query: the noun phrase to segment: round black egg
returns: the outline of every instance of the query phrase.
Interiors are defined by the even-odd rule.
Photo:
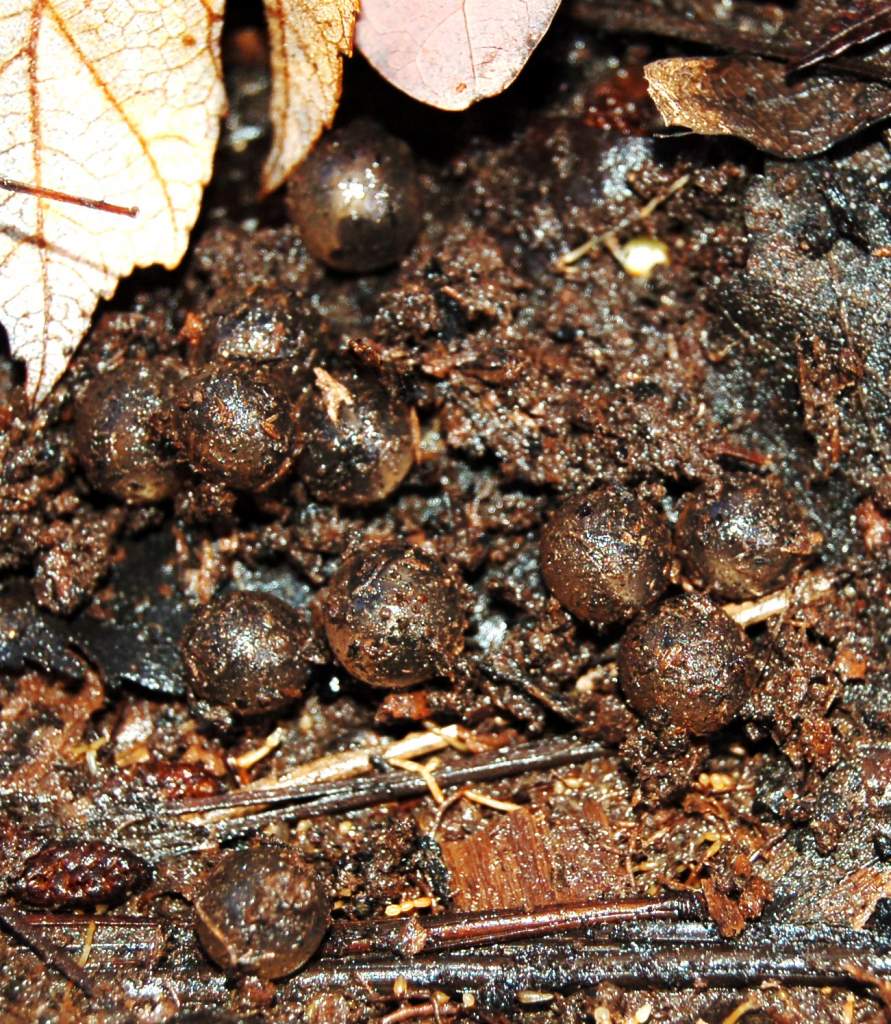
[[[792,572],[814,552],[821,538],[807,523],[803,514],[789,495],[778,485],[760,480],[746,483],[724,485],[717,494],[702,490],[694,492],[683,501],[675,532],[676,544],[688,575],[698,585],[721,597],[732,599],[755,598],[784,583]]]
[[[89,481],[96,489],[132,505],[148,504],[170,498],[177,491],[180,480],[174,451],[156,429],[156,422],[168,407],[178,374],[172,363],[133,360],[95,378],[76,404],[74,430],[76,451]]]
[[[541,571],[546,584],[562,605],[579,618],[592,623],[607,624],[629,618],[658,598],[669,584],[671,565],[671,535],[664,517],[626,488],[609,484],[589,493],[576,496],[562,503],[542,529],[540,541]]]
[[[209,874],[194,904],[198,937],[208,956],[226,971],[250,973],[265,979],[278,979],[299,969],[318,949],[328,925],[329,905],[316,872],[289,849],[258,847],[227,853]]]
[[[380,269],[396,262],[404,255],[418,233],[421,217],[421,189],[411,152],[407,145],[370,121],[359,120],[327,134],[288,181],[286,201],[289,214],[311,254],[334,269],[358,273]]]
[[[303,616],[294,608],[272,595],[247,591],[232,591],[215,599],[195,614],[184,629],[180,642],[181,655],[189,673],[189,689],[192,697],[244,714],[253,714],[273,710],[303,694],[311,669],[308,657],[309,629]]]
[[[348,505],[365,505],[382,500],[396,490],[412,467],[414,459],[413,410],[393,397],[371,376],[349,372],[333,374],[316,368],[314,385],[308,388],[300,406],[297,423],[299,454],[296,461],[297,472],[315,497],[326,502]]]
[[[346,558],[332,579],[322,604],[327,640],[339,662],[355,677],[374,687],[396,688],[409,686],[445,672],[463,647],[464,615],[458,590],[437,561],[415,547],[397,541],[367,545]]]
[[[655,725],[672,728],[694,735],[707,735],[723,727],[735,717],[746,698],[754,679],[754,655],[751,643],[742,629],[715,603],[701,594],[683,594],[665,600],[655,608],[643,612],[628,628],[620,641],[618,659],[619,682],[629,703]]]
[[[237,490],[261,491],[269,487],[289,470],[295,451],[295,425],[292,404],[282,385],[267,368],[247,362],[227,363],[208,363],[179,385],[175,394],[172,421],[172,438],[193,470],[200,475]]]

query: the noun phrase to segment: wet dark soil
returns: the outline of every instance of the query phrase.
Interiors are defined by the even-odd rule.
[[[803,164],[775,161],[730,140],[660,139],[639,71],[660,44],[596,34],[563,14],[515,87],[462,116],[432,112],[396,95],[357,60],[348,70],[339,126],[367,117],[411,147],[424,203],[419,234],[399,263],[363,275],[330,269],[308,252],[279,195],[258,202],[253,182],[267,142],[265,69],[252,61],[258,29],[232,27],[228,47],[231,109],[194,246],[178,274],[137,277],[101,312],[66,378],[35,417],[27,413],[15,367],[4,370],[0,408],[0,873],[10,922],[0,934],[0,1018],[11,1021],[160,1022],[197,1010],[208,1020],[340,1022],[448,1017],[483,1021],[866,1021],[883,1019],[869,965],[887,962],[891,848],[891,557],[891,262],[874,255],[891,244],[891,142],[881,130]],[[196,935],[194,901],[226,850],[284,846],[318,875],[337,929],[460,914],[694,893],[702,920],[538,936],[539,944],[426,953],[424,980],[406,984],[388,946],[377,965],[324,951],[287,979],[261,980],[245,965],[222,969]],[[623,580],[622,590],[709,608],[674,632],[634,658],[671,659],[671,692],[657,711],[623,693],[615,650],[638,606],[589,620],[566,611],[540,574],[540,530],[563,504],[606,485],[644,505],[667,537],[685,507],[729,509],[674,547],[656,588]],[[299,820],[282,808],[219,821],[182,814],[185,802],[270,784],[323,757],[304,784],[363,775],[372,797],[343,794]],[[439,791],[390,798],[387,778],[418,765],[455,767],[498,750],[581,741],[599,753]],[[95,381],[117,370],[121,389],[162,365],[172,392],[140,421],[105,419],[102,466],[74,427]],[[257,591],[292,606],[286,614],[208,639],[208,665],[187,669],[179,638],[200,609],[234,590]],[[265,661],[264,634],[294,618],[296,635],[268,641],[300,683],[258,703],[229,693],[239,672]],[[348,621],[332,642],[330,584],[345,560],[414,546],[392,575],[334,594]],[[90,996],[34,954],[41,943],[80,960],[99,990]],[[768,523],[732,511],[752,488],[780,496]],[[714,715],[712,667],[733,657],[733,698]],[[154,458],[163,473],[163,493],[118,485]],[[736,622],[684,641],[733,597]],[[630,272],[635,246],[661,254],[649,275]],[[862,968],[825,968],[832,943]],[[224,679],[225,700],[195,682],[203,672]],[[421,732],[400,757],[390,764],[388,745]],[[780,962],[786,945],[804,957],[797,974]],[[405,978],[422,970],[401,945]],[[554,572],[583,572],[565,552]],[[411,559],[426,569],[414,592]],[[652,966],[633,970],[617,949]],[[630,543],[621,570],[637,572]],[[693,700],[707,704],[687,729]],[[667,672],[646,693],[655,702]]]

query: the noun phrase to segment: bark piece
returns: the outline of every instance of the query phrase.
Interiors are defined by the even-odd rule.
[[[452,895],[457,909],[471,911],[516,907],[532,908],[627,893],[627,878],[620,853],[613,844],[610,829],[595,804],[585,801],[578,816],[555,815],[553,822],[542,808],[522,809],[511,813],[494,825],[464,840],[442,842],[441,847],[443,860],[451,874]]]

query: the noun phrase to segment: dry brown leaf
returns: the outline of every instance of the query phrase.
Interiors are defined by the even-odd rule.
[[[775,155],[798,159],[816,155],[845,138],[891,114],[891,88],[885,83],[812,73],[788,81],[786,65],[763,59],[747,57],[678,58],[659,59],[646,65],[644,70],[651,96],[667,125],[685,127],[704,135],[736,135]]]
[[[271,116],[273,143],[263,171],[263,191],[270,192],[277,188],[307,153],[324,128],[331,126],[340,96],[342,77],[342,57],[351,55],[354,26],[360,0],[265,0],[270,46],[272,79]]]
[[[0,174],[30,184],[139,209],[134,219],[29,195],[0,192],[0,317],[9,335],[12,354],[26,363],[28,397],[41,402],[64,371],[88,324],[99,297],[110,297],[119,279],[137,267],[160,263],[172,269],[182,258],[211,168],[224,100],[218,55],[223,0],[143,0],[138,4],[113,0],[0,0],[0,88],[4,142],[0,158]]]
[[[359,48],[375,69],[397,87],[414,98],[441,109],[461,111],[480,99],[500,93],[515,79],[546,32],[560,4],[560,0],[363,0],[356,38]]]

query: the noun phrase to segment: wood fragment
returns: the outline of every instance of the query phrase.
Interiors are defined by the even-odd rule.
[[[24,914],[8,903],[1,903],[0,908],[0,925],[16,938],[30,948],[46,965],[60,973],[79,988],[92,1000],[97,996],[97,989],[94,982],[90,976],[77,961],[46,940],[36,927],[29,924]]]
[[[521,905],[530,909],[614,896],[623,892],[627,885],[623,853],[612,846],[611,833],[590,801],[581,804],[577,815],[552,817],[545,806],[521,809],[465,839],[440,843],[443,862],[449,871],[451,895],[455,906],[464,911],[481,911]]]

